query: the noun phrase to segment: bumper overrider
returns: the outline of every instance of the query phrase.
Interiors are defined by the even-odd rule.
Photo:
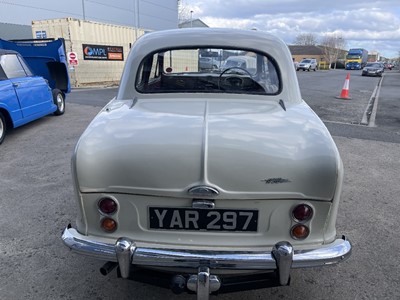
[[[65,245],[75,252],[97,258],[109,262],[104,265],[102,273],[106,274],[116,266],[119,266],[119,273],[122,278],[132,278],[132,274],[138,266],[137,272],[142,272],[139,266],[171,268],[192,268],[197,269],[197,273],[189,276],[177,275],[172,277],[170,286],[174,292],[189,291],[197,293],[197,299],[208,299],[211,293],[223,290],[224,281],[218,276],[210,274],[210,270],[214,269],[237,270],[274,271],[275,282],[272,286],[288,285],[290,281],[290,271],[294,268],[316,267],[338,263],[348,258],[351,254],[351,244],[345,237],[339,238],[329,244],[321,246],[317,249],[304,250],[295,250],[288,240],[275,243],[270,252],[253,251],[255,252],[187,250],[136,247],[135,241],[129,238],[121,237],[113,244],[95,241],[80,233],[69,225],[62,234],[62,239]]]

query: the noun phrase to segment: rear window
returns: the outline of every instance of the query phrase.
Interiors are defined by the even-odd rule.
[[[192,48],[190,49],[169,49],[150,54],[142,61],[137,74],[135,86],[138,92],[143,93],[230,93],[264,95],[273,95],[279,93],[281,85],[278,69],[275,60],[266,54],[254,52],[242,49],[204,48]]]

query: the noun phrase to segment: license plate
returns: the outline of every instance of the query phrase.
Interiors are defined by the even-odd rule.
[[[149,207],[149,223],[150,229],[177,230],[212,231],[228,231],[251,232],[257,231],[258,217],[258,210],[243,210],[221,209],[205,209],[183,208],[159,207]]]

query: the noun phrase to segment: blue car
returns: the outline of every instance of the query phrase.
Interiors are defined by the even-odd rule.
[[[35,76],[24,59],[18,52],[11,50],[0,49],[0,145],[3,141],[9,129],[15,128],[50,114],[61,115],[65,112],[65,93],[59,89],[53,89],[49,86],[48,81],[41,76]]]

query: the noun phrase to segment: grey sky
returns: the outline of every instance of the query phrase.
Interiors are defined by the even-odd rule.
[[[193,18],[199,18],[211,27],[228,27],[248,29],[255,28],[272,33],[282,38],[286,43],[291,44],[299,33],[313,33],[320,39],[326,34],[334,34],[341,35],[346,41],[347,49],[353,47],[362,47],[370,51],[377,51],[385,57],[398,57],[400,49],[400,0],[366,1],[358,1],[338,0],[332,1],[310,0],[305,1],[297,0],[181,0],[189,17],[191,9]],[[31,20],[37,20],[68,17],[83,19],[83,12],[82,3],[84,3],[86,19],[96,21],[131,26],[135,26],[135,1],[138,1],[140,14],[139,23],[141,28],[157,30],[176,28],[177,22],[176,0],[121,0],[117,1],[101,0],[70,0],[66,1],[48,0],[0,0],[0,22],[18,24],[31,24]]]
[[[6,23],[30,25],[33,20],[39,20],[69,17],[83,19],[83,6],[85,13],[85,18],[94,21],[130,26],[135,26],[135,0],[120,0],[116,1],[102,0],[70,0],[66,1],[54,0],[0,0],[0,22]],[[137,0],[140,15],[139,22],[139,26],[143,28],[157,30],[164,29],[177,28],[177,15],[176,0]]]
[[[347,48],[361,47],[371,51],[377,51],[385,57],[398,57],[400,49],[400,0],[368,1],[358,1],[338,0],[332,1],[310,0],[305,1],[297,0],[182,0],[186,11],[193,10],[192,17],[200,19],[211,27],[229,27],[250,29],[255,27],[259,30],[267,31],[281,37],[286,43],[291,44],[299,33],[314,33],[319,39],[325,34],[334,34],[341,35],[347,42]]]

